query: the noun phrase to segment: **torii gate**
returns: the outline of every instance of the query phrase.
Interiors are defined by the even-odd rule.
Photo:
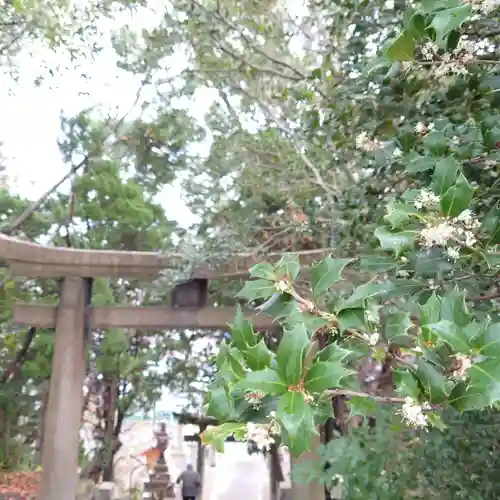
[[[178,267],[183,257],[174,255],[170,257],[150,252],[82,250],[55,247],[51,248],[0,235],[0,263],[9,267],[12,274],[29,278],[54,278],[62,280],[59,305],[20,304],[15,306],[14,323],[36,327],[55,328],[55,345],[45,426],[42,462],[42,481],[39,500],[65,500],[76,497],[80,421],[83,408],[83,387],[85,376],[86,331],[90,329],[115,327],[149,329],[221,329],[234,319],[235,307],[207,308],[208,280],[241,278],[246,276],[250,268],[259,262],[259,257],[251,254],[237,256],[218,270],[199,269],[194,272],[189,282],[174,289],[175,309],[164,306],[145,307],[139,306],[91,307],[90,281],[95,277],[155,280],[162,270]],[[331,248],[297,253],[302,265],[307,265],[330,254]],[[276,327],[269,318],[245,310],[245,316],[251,316],[256,330],[268,330]],[[266,254],[266,261],[277,262],[282,253]]]

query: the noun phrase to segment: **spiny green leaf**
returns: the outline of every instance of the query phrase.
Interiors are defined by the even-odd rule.
[[[317,434],[314,418],[314,411],[310,404],[306,404],[303,393],[295,392],[288,392],[281,396],[276,412],[276,417],[282,424],[285,443],[288,447],[291,453],[295,457],[310,449],[311,441],[312,437]]]
[[[260,339],[262,340],[254,346],[247,349],[245,353],[245,358],[247,362],[248,367],[252,370],[261,370],[268,367],[270,364],[272,356],[271,352],[266,345],[264,339]]]
[[[327,257],[326,259],[318,263],[312,269],[312,284],[313,294],[318,295],[324,293],[334,284],[342,280],[341,273],[346,266],[355,259],[332,259],[331,257]]]
[[[395,269],[398,265],[397,261],[393,257],[380,255],[365,255],[360,257],[360,268],[361,272],[386,272],[390,270]]]
[[[259,278],[271,281],[275,281],[277,279],[274,268],[271,264],[267,263],[260,263],[255,265],[250,269],[249,274],[250,272],[250,277],[255,278]]]
[[[413,325],[410,319],[410,313],[403,311],[399,311],[393,313],[387,314],[385,318],[384,329],[384,335],[387,341],[390,341],[395,338],[401,336],[405,336],[407,332]]]
[[[458,290],[456,286],[451,292],[444,296],[442,300],[441,315],[442,319],[445,319],[451,321],[459,326],[464,326],[470,323],[472,316],[468,311],[465,299],[465,295]]]
[[[209,395],[209,402],[207,408],[207,415],[215,418],[221,421],[233,420],[238,417],[233,399],[229,395],[228,390],[224,387],[220,387],[212,390]]]
[[[468,339],[461,328],[457,325],[447,320],[442,320],[440,322],[423,326],[422,328],[430,330],[437,338],[439,340],[450,346],[455,352],[460,353],[468,354],[471,350]]]
[[[470,184],[467,179],[463,174],[460,174],[457,179],[456,183],[445,192],[441,199],[441,208],[444,214],[450,217],[455,217],[468,208],[473,197],[475,190]]]
[[[422,359],[417,359],[417,370],[416,375],[427,394],[429,402],[438,404],[443,402],[447,398],[448,392],[446,385],[446,379],[443,374],[438,371],[434,366]]]
[[[487,402],[487,405],[492,405],[500,401],[500,364],[497,359],[491,359],[479,363],[475,363],[469,368],[468,373],[470,377],[470,389],[476,389],[483,395]]]
[[[420,321],[422,325],[433,323],[437,323],[441,316],[441,301],[433,291],[433,293],[424,305],[420,307],[421,314]]]
[[[336,343],[331,343],[317,354],[317,360],[324,362],[340,362],[346,359],[351,353],[351,351],[346,349],[342,347]]]
[[[306,390],[313,393],[320,393],[332,388],[339,387],[341,380],[354,372],[349,370],[339,362],[316,362],[311,367],[307,373],[304,382]]]
[[[247,428],[247,423],[235,423],[227,422],[218,426],[209,428],[200,435],[202,441],[205,446],[209,446],[211,445],[215,447],[217,451],[222,452],[224,451],[224,444],[226,439],[231,436],[236,434],[243,437]]]
[[[236,296],[247,300],[251,301],[262,298],[262,299],[266,299],[270,297],[278,291],[274,283],[270,281],[262,279],[254,280],[245,282],[244,286]]]
[[[434,191],[440,195],[444,194],[456,181],[461,165],[459,161],[455,158],[450,156],[437,161],[432,180]]]
[[[252,346],[256,344],[257,338],[253,330],[252,324],[249,320],[245,319],[243,312],[240,306],[238,304],[234,325],[231,325],[231,336],[235,346],[244,351],[248,346]]]
[[[416,231],[398,231],[392,232],[384,227],[378,227],[374,232],[375,237],[379,240],[381,249],[394,252],[395,256],[398,257],[403,251],[412,247],[416,237]]]
[[[436,31],[436,42],[440,47],[445,48],[444,42],[447,36],[450,32],[458,28],[472,15],[472,7],[471,3],[466,3],[459,6],[441,11],[436,13],[431,23],[432,28]]]
[[[242,381],[237,384],[236,388],[241,390],[250,391],[261,391],[268,395],[276,395],[283,394],[287,389],[287,385],[285,382],[275,370],[268,368],[264,369],[264,370],[248,372]]]
[[[394,61],[409,61],[413,59],[414,53],[414,41],[411,35],[404,29],[400,34],[394,41],[388,49],[386,53],[389,58]]]
[[[365,315],[365,309],[361,308],[351,308],[347,309],[343,309],[337,313],[337,317],[339,324],[339,329],[342,334],[346,329],[356,329],[362,331],[366,331],[368,328]]]
[[[494,323],[489,325],[483,334],[480,338],[479,352],[483,355],[494,358],[500,358],[500,323]]]
[[[279,372],[288,385],[296,385],[300,380],[302,375],[303,363],[306,353],[310,345],[310,341],[304,324],[298,324],[289,330],[285,330],[277,351],[276,360],[279,368]]]
[[[394,289],[394,285],[391,281],[386,281],[382,283],[368,283],[361,285],[354,290],[352,294],[343,305],[342,309],[352,305],[356,305],[360,302],[364,301],[371,298],[382,296],[388,292]]]
[[[300,264],[299,257],[295,254],[284,254],[276,265],[276,275],[280,278],[287,278],[291,283],[295,280],[298,275],[300,271]]]

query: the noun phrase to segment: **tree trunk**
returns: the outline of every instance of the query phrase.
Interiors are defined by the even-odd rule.
[[[108,384],[108,391],[106,417],[104,440],[104,450],[103,477],[103,481],[108,482],[113,481],[114,471],[114,456],[118,448],[116,444],[117,439],[115,425],[115,419],[117,407],[117,399],[118,381],[116,378],[112,378]]]

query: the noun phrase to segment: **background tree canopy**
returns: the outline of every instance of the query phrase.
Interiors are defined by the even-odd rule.
[[[155,303],[201,259],[215,266],[240,250],[266,256],[267,252],[331,248],[334,258],[351,259],[357,275],[375,276],[376,293],[358,294],[363,306],[339,309],[347,282],[332,293],[313,276],[294,285],[300,294],[312,284],[321,308],[333,311],[343,321],[329,343],[350,328],[381,337],[374,366],[381,368],[390,345],[413,349],[406,337],[417,312],[423,326],[450,320],[461,329],[471,325],[498,325],[499,164],[500,12],[495,2],[368,0],[289,2],[172,0],[168,5],[133,1],[91,2],[80,8],[70,3],[45,0],[37,2],[7,1],[0,9],[0,65],[15,76],[17,57],[35,47],[68,55],[76,63],[112,47],[117,67],[140,80],[133,112],[104,115],[95,108],[62,118],[59,148],[70,173],[69,183],[49,195],[34,214],[17,227],[11,224],[31,203],[6,183],[0,193],[0,222],[5,233],[53,245],[87,248],[184,252],[186,266],[153,284],[99,280],[94,285],[95,304]],[[494,453],[497,424],[496,372],[491,371],[492,383],[474,380],[461,409],[488,409],[459,416],[449,410],[444,419],[450,428],[423,433],[396,428],[379,415],[375,434],[361,430],[333,441],[324,451],[328,472],[316,471],[314,477],[330,484],[333,477],[344,477],[346,498],[404,498],[406,494],[452,498],[496,498]],[[209,336],[204,332],[94,332],[88,382],[91,396],[104,399],[116,390],[119,414],[112,428],[98,434],[103,449],[111,447],[124,417],[141,408],[149,408],[159,399],[162,385],[192,396],[197,403],[214,371],[213,354],[222,332]],[[37,433],[37,405],[44,405],[52,348],[50,333],[39,331],[32,338],[10,323],[15,300],[55,301],[58,287],[51,281],[22,282],[3,273],[1,292],[1,366],[5,371],[0,393],[3,466],[16,468],[44,440]],[[426,342],[439,346],[439,353],[422,344],[417,379],[428,400],[440,392],[449,397],[447,364],[460,341],[448,331],[428,328]],[[432,204],[440,203],[434,219],[459,217],[469,205],[481,227],[463,228],[461,245],[437,244],[444,235],[422,228]],[[167,216],[165,187],[181,182],[185,202],[200,222],[187,228]],[[241,283],[227,283],[211,288],[211,304],[233,304]],[[46,64],[45,82],[67,69]],[[192,109],[202,100],[212,104],[204,117]],[[146,27],[127,21],[136,15],[149,20]],[[389,443],[403,443],[396,456],[389,453]],[[154,369],[170,353],[164,374]],[[336,277],[328,262],[318,273]],[[223,359],[219,357],[219,378],[227,374]],[[239,298],[265,302],[248,291]],[[489,342],[495,344],[496,330],[486,329]],[[349,359],[359,359],[371,351],[367,347]],[[483,356],[497,356],[493,347],[488,353],[475,345]],[[264,355],[274,346],[266,337]],[[418,245],[409,237],[419,231]],[[106,404],[98,418],[106,420]],[[481,394],[470,390],[480,384]]]

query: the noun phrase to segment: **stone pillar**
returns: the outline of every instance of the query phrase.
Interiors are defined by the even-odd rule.
[[[292,482],[292,489],[291,500],[325,500],[325,490],[324,485],[316,481],[311,481],[308,485],[299,484],[293,481]],[[303,461],[315,461],[319,459],[316,452],[322,440],[319,435],[312,438],[309,452],[302,454],[299,458],[291,460],[292,464],[292,470],[294,465]]]

